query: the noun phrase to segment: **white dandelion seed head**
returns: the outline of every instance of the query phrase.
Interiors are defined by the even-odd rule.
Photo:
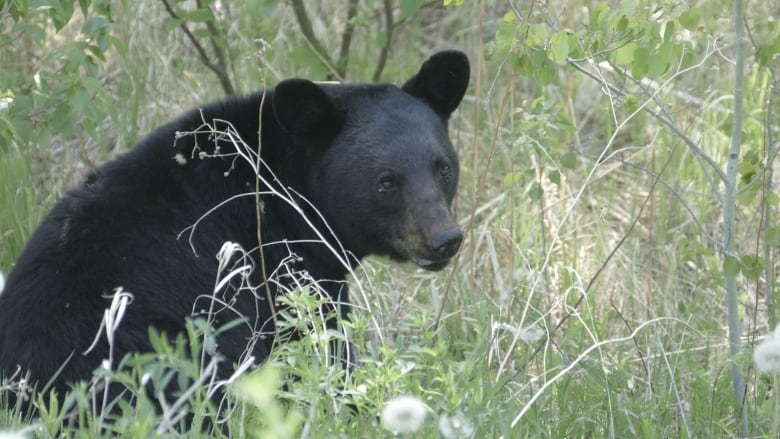
[[[174,159],[180,166],[184,166],[187,164],[187,160],[185,156],[181,153],[177,153],[176,155],[175,153]]]
[[[10,431],[2,430],[4,431],[0,431],[0,439],[25,439],[29,437],[24,431]]]
[[[400,434],[412,434],[420,430],[424,424],[427,415],[428,409],[427,405],[417,398],[408,396],[401,396],[388,401],[382,409],[380,417],[383,425],[387,430]]]
[[[528,326],[530,327],[519,328],[518,333],[518,338],[524,342],[530,344],[535,342],[539,340],[546,334],[545,330],[536,326]]]
[[[769,373],[780,374],[780,325],[772,332],[766,336],[758,346],[754,349],[753,357],[757,370],[763,373]]]
[[[459,412],[451,416],[443,415],[438,422],[438,430],[445,439],[464,439],[472,437],[474,430],[473,425]]]

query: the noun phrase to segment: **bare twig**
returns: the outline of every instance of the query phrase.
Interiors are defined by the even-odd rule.
[[[372,77],[374,82],[379,80],[385,67],[391,46],[394,28],[393,9],[392,0],[384,0],[383,3],[384,8],[385,28],[386,39],[380,53],[376,68]]]
[[[338,75],[342,78],[346,78],[351,42],[353,37],[355,25],[353,21],[358,9],[358,0],[349,0],[347,8],[347,14],[345,28],[342,34],[341,44],[338,58],[336,68]]]
[[[209,39],[212,45],[212,46],[216,60],[216,64],[225,74],[225,78],[230,84],[230,88],[234,92],[229,94],[235,94],[234,88],[227,73],[227,71],[230,59],[226,54],[225,49],[225,44],[227,44],[227,40],[224,36],[222,31],[217,27],[215,16],[212,10],[212,19],[207,20],[205,23],[210,35]],[[196,4],[199,9],[203,9],[209,7],[203,5],[203,0],[197,0]]]
[[[326,49],[318,39],[314,33],[312,25],[302,0],[290,0],[297,21],[305,39],[312,50],[329,70],[331,71],[326,78],[327,80],[342,79],[338,73],[337,69],[333,68],[334,64]]]
[[[181,19],[167,0],[161,0],[166,10],[174,20],[181,20],[179,26],[183,31],[197,52],[202,62],[205,66],[216,74],[225,93],[234,96],[236,92],[228,73],[224,64],[219,61],[219,57],[217,63],[212,62],[210,56],[205,49],[200,43],[198,39],[190,30],[187,26],[185,21]]]
[[[675,154],[669,154],[669,158],[664,164],[652,183],[644,200],[640,206],[639,211],[629,226],[627,230],[616,244],[590,279],[577,301],[572,305],[571,309],[576,310],[588,294],[597,280],[615,255],[632,233],[636,225],[639,221],[649,201],[653,196],[656,187],[661,180],[661,177],[668,166],[671,162]],[[549,333],[552,334],[558,330],[572,315],[573,311],[566,313],[557,324]],[[537,345],[536,349],[530,355],[528,361],[530,362],[541,350],[546,345],[546,340]]]

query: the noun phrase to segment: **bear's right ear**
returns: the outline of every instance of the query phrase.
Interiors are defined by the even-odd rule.
[[[273,89],[272,106],[275,118],[283,129],[294,136],[308,139],[312,138],[329,139],[335,136],[341,128],[342,122],[341,112],[331,98],[325,93],[323,89],[310,81],[301,79],[289,79],[281,82]]]
[[[440,115],[446,119],[457,108],[465,93],[470,78],[470,68],[468,59],[464,53],[457,51],[443,51],[433,55],[423,64],[419,72],[405,83],[402,88],[406,92],[425,101]]]

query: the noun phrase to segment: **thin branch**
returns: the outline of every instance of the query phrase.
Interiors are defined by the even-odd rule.
[[[639,211],[629,226],[627,230],[616,244],[590,279],[579,298],[571,307],[572,311],[566,313],[557,324],[549,333],[553,334],[568,320],[586,297],[601,274],[605,270],[609,263],[631,234],[642,216],[644,211],[653,195],[658,184],[662,181],[661,178],[667,168],[672,161],[674,155],[672,152],[660,170],[649,188],[647,195],[639,208]],[[531,354],[528,359],[528,363],[539,353],[546,344],[546,340],[537,345],[536,349]],[[520,373],[519,369],[515,374],[515,376]]]
[[[327,80],[340,79],[337,69],[332,68],[334,64],[326,49],[318,39],[315,34],[311,23],[302,0],[290,0],[297,21],[307,43],[315,54],[327,68],[331,71],[326,78]]]
[[[358,8],[358,0],[349,0],[347,8],[346,26],[342,35],[342,37],[339,55],[336,66],[337,73],[342,78],[346,78],[351,42],[353,37],[355,25],[354,24],[354,17],[356,16]]]
[[[381,50],[377,65],[372,78],[374,82],[379,81],[386,64],[392,42],[394,29],[393,8],[392,0],[383,0],[385,24],[385,32],[386,40]]]
[[[743,19],[744,12],[741,0],[734,0],[735,46],[735,53],[736,57],[735,66],[734,102],[732,135],[727,162],[725,188],[723,198],[723,230],[724,234],[723,251],[726,257],[736,255],[735,236],[736,228],[735,224],[736,204],[736,182],[738,174],[743,114],[745,40]],[[724,275],[724,291],[726,298],[730,356],[734,359],[740,352],[740,322],[737,292],[736,275]],[[742,419],[741,436],[748,437],[748,426],[747,411],[745,407],[745,381],[735,360],[731,366],[733,391],[738,405],[736,409]]]
[[[224,44],[227,44],[227,39],[221,30],[216,25],[216,15],[212,12],[212,18],[205,22],[206,26],[209,31],[210,35],[209,39],[212,45],[216,60],[216,64],[225,74],[225,78],[230,84],[231,94],[235,94],[235,89],[227,73],[229,58],[226,54]],[[196,3],[199,10],[208,7],[203,5],[203,0],[197,0]]]
[[[202,63],[216,74],[225,93],[232,95],[236,94],[235,90],[224,67],[210,61],[210,57],[206,50],[200,43],[197,38],[188,28],[184,20],[179,17],[167,0],[161,0],[166,10],[174,20],[181,20],[179,25],[198,53]]]
[[[693,151],[695,156],[704,160],[709,164],[714,172],[719,176],[722,181],[727,177],[720,169],[718,164],[710,157],[703,152],[674,122],[657,99],[657,93],[649,93],[646,89],[645,91],[662,110],[664,113],[663,115],[652,110],[646,105],[643,110],[668,127],[680,138],[684,141],[689,148]],[[591,72],[578,63],[570,60],[568,64],[577,70],[606,87],[613,93],[621,93],[620,89],[612,84],[603,81]],[[700,66],[709,55],[695,65],[675,74],[675,77],[687,71]],[[627,78],[633,79],[628,72],[622,72]]]

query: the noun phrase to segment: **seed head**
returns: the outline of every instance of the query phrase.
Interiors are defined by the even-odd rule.
[[[780,374],[780,324],[776,329],[764,338],[760,344],[755,348],[753,357],[758,371],[765,373]]]
[[[474,426],[459,412],[451,416],[445,415],[440,418],[438,424],[439,431],[445,439],[464,439],[471,438],[474,432]]]
[[[383,426],[388,430],[400,434],[411,434],[415,433],[421,429],[425,421],[428,410],[427,405],[417,398],[408,396],[401,396],[388,401],[383,408],[381,414],[381,419]]]

